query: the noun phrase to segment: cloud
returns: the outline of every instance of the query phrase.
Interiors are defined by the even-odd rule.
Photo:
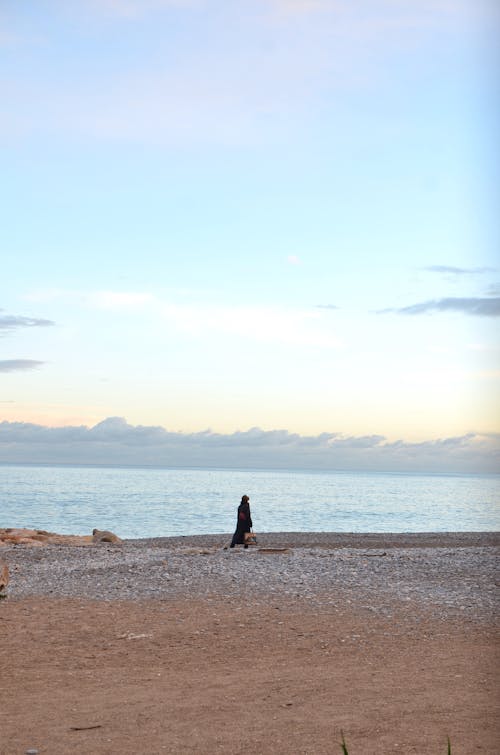
[[[28,370],[36,369],[44,364],[44,362],[35,360],[23,359],[16,359],[12,360],[0,360],[0,372],[10,372]]]
[[[284,430],[263,430],[257,427],[228,434],[215,433],[209,430],[193,433],[171,432],[160,426],[129,425],[124,418],[110,417],[92,427],[81,426],[51,427],[28,423],[4,421],[0,423],[0,462],[23,462],[112,464],[166,466],[192,466],[238,468],[343,470],[411,471],[451,473],[456,472],[497,472],[500,460],[500,435],[470,434],[415,443],[398,440],[390,443],[383,435],[347,436],[340,433],[325,432],[315,436],[304,436]]]
[[[23,297],[30,302],[45,302],[62,301],[68,304],[77,303],[86,307],[107,310],[135,310],[143,307],[154,300],[154,295],[148,292],[101,290],[90,291],[71,289],[46,288],[33,291]]]
[[[0,314],[0,331],[11,331],[19,328],[28,327],[41,327],[54,326],[55,324],[53,321],[45,319],[26,317],[22,316],[6,315]]]
[[[327,324],[319,312],[309,309],[273,306],[241,306],[206,303],[182,303],[162,298],[150,292],[51,290],[30,295],[30,299],[37,301],[51,299],[69,300],[94,309],[118,312],[141,312],[144,316],[153,318],[156,323],[160,319],[184,335],[197,338],[210,334],[227,335],[264,343],[279,343],[297,346],[310,346],[329,349],[342,347],[342,342]]]
[[[341,341],[331,330],[324,326],[320,315],[308,309],[291,309],[275,307],[197,305],[179,305],[170,303],[161,305],[161,311],[165,319],[171,322],[182,331],[194,337],[199,337],[211,332],[267,343],[279,343],[296,346],[311,346],[321,348],[338,348],[342,346]]]
[[[495,268],[486,267],[472,268],[462,268],[450,266],[438,265],[433,265],[422,268],[426,271],[440,273],[458,275],[471,275],[484,274],[492,272],[497,272]]]
[[[53,321],[45,319],[1,314],[4,310],[0,310],[0,334],[10,332],[20,328],[45,327],[56,325]],[[13,359],[9,360],[0,360],[0,373],[31,370],[41,366],[45,363],[37,360],[25,359]]]
[[[319,309],[333,310],[337,310],[340,308],[336,305],[332,304],[319,304],[315,307]]]
[[[500,316],[500,298],[455,298],[451,297],[435,300],[431,300],[400,308],[389,308],[377,311],[378,314],[394,313],[405,315],[416,315],[425,314],[433,312],[460,312],[464,314],[470,315],[490,317],[496,317]]]

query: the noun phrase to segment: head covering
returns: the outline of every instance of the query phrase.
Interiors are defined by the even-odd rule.
[[[247,495],[243,495],[241,501],[243,503],[245,503],[249,501],[249,497]]]

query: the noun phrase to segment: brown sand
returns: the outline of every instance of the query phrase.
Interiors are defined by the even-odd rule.
[[[391,619],[355,606],[320,610],[300,601],[292,604],[273,598],[265,607],[247,605],[243,599],[200,599],[110,602],[33,597],[0,602],[0,755],[18,755],[32,749],[52,755],[79,755],[183,753],[340,754],[340,731],[344,731],[350,755],[446,754],[448,734],[451,738],[453,755],[500,753],[497,666],[493,626],[423,613],[422,607],[397,606]]]

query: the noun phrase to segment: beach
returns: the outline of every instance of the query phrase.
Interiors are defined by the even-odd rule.
[[[257,547],[228,549],[229,534],[125,541],[119,545],[3,545],[0,558],[9,565],[8,597],[0,602],[0,632],[3,658],[0,688],[0,754],[15,755],[31,749],[43,753],[146,753],[339,753],[342,730],[351,755],[445,754],[449,735],[454,753],[498,753],[500,726],[498,711],[498,560],[500,537],[495,533],[383,534],[259,533]]]

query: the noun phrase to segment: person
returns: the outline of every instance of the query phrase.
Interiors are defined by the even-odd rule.
[[[249,547],[245,542],[245,533],[251,531],[252,526],[252,522],[249,503],[249,496],[243,495],[237,511],[237,525],[231,543],[230,548],[234,548],[236,544],[244,544],[245,549]]]

